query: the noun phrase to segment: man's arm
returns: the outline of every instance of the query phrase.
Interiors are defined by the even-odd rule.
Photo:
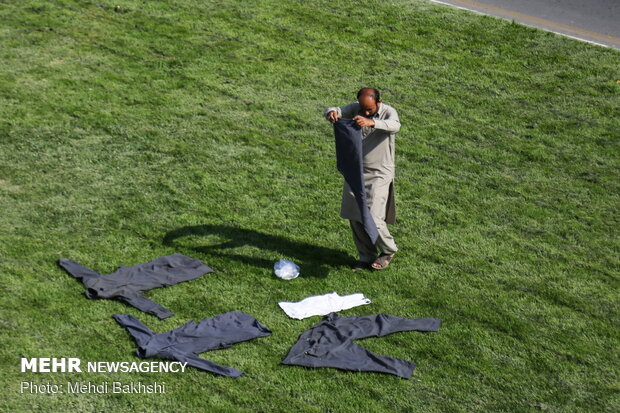
[[[374,128],[384,130],[388,132],[395,133],[399,131],[401,126],[398,115],[395,109],[388,107],[386,113],[386,119],[375,119],[374,122],[375,123]]]
[[[355,102],[348,105],[340,107],[330,107],[325,110],[324,114],[327,120],[333,123],[342,117],[350,119],[358,113],[359,109],[359,103]]]

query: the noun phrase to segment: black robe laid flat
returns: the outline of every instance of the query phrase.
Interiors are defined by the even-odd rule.
[[[137,345],[137,355],[142,358],[148,358],[155,357],[182,362],[187,362],[190,366],[213,373],[235,378],[241,376],[243,372],[199,357],[198,354],[208,351],[227,348],[236,343],[256,338],[270,335],[271,331],[264,326],[253,317],[247,314],[233,311],[210,318],[206,318],[198,323],[191,321],[180,327],[163,333],[155,333],[133,316],[125,314],[113,314],[114,319],[132,335]]]
[[[418,331],[425,332],[438,330],[441,320],[434,318],[422,318],[412,319],[383,314],[364,316],[341,317],[336,313],[330,313],[319,323],[303,333],[282,362],[284,364],[311,367],[329,367],[347,370],[376,372],[392,374],[406,379],[410,378],[415,367],[414,363],[396,358],[375,354],[354,343],[353,340],[376,336],[381,337],[392,333],[406,331]]]
[[[161,319],[169,318],[173,313],[167,309],[140,295],[141,292],[160,287],[164,287],[191,280],[214,271],[199,260],[188,257],[181,254],[175,254],[158,258],[147,263],[131,266],[120,266],[115,273],[103,275],[68,259],[59,259],[58,264],[72,276],[82,281],[86,290],[85,295],[91,299],[99,298],[108,299],[115,298],[123,301],[142,311],[156,316]]]

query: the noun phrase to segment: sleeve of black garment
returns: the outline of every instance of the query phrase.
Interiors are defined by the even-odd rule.
[[[62,258],[58,260],[58,265],[66,271],[67,273],[75,278],[82,280],[90,278],[98,278],[102,275],[93,270],[86,267],[76,262],[66,259]]]
[[[146,345],[148,341],[154,334],[151,330],[140,321],[136,318],[130,315],[126,314],[114,314],[113,317],[121,327],[124,327],[134,339],[138,347]]]
[[[380,314],[366,316],[348,317],[337,318],[334,323],[342,330],[346,330],[346,334],[353,339],[357,339],[374,336],[384,336],[392,333],[406,331],[419,331],[423,332],[438,331],[441,320],[434,318],[406,318],[390,315]]]
[[[142,311],[156,316],[162,320],[170,317],[174,315],[171,311],[160,305],[152,301],[145,297],[138,294],[133,294],[129,296],[124,296],[118,297],[122,300],[126,302],[132,306]]]
[[[201,358],[194,354],[186,354],[175,352],[173,355],[175,359],[181,362],[187,362],[188,365],[204,371],[207,371],[216,374],[234,378],[237,378],[244,374],[243,372],[228,366],[224,366],[206,359]]]

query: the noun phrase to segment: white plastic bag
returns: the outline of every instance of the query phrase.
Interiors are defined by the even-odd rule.
[[[285,280],[290,280],[295,278],[299,275],[300,271],[300,267],[292,261],[281,259],[275,263],[274,267],[274,271],[277,277],[281,278]]]

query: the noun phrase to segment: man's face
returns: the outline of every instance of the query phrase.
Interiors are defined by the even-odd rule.
[[[370,117],[374,115],[378,110],[378,106],[375,101],[374,97],[367,95],[369,94],[365,94],[360,97],[358,101],[360,105],[360,109],[362,113],[363,113],[365,117]]]

